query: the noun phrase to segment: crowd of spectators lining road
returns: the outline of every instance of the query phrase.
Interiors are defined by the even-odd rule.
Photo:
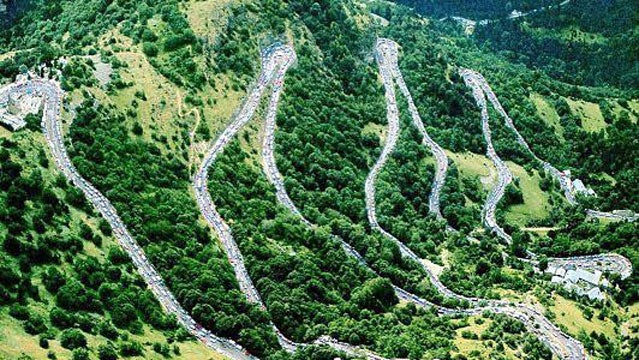
[[[398,74],[401,74],[397,65],[398,55],[398,45],[390,39],[378,39],[376,45],[376,57],[385,91],[385,96],[387,104],[387,116],[389,129],[382,152],[367,177],[365,185],[366,206],[367,214],[371,227],[379,231],[386,237],[397,244],[403,256],[410,258],[422,265],[432,283],[440,293],[446,296],[469,302],[477,308],[507,315],[522,321],[528,330],[535,334],[559,357],[565,359],[586,359],[585,349],[581,343],[564,333],[547,319],[538,309],[522,304],[513,305],[501,300],[483,300],[476,298],[469,298],[455,293],[443,285],[432,271],[404,244],[381,227],[377,220],[375,208],[375,181],[381,169],[394,149],[399,136],[399,112],[396,100],[394,84]],[[412,116],[415,124],[416,116]]]
[[[0,91],[0,96],[9,91],[34,91],[45,98],[43,117],[43,130],[58,166],[67,178],[82,190],[88,198],[113,227],[115,236],[131,257],[138,270],[162,304],[170,312],[176,314],[178,321],[199,339],[217,351],[233,358],[254,358],[233,341],[219,338],[202,328],[181,308],[139,246],[131,237],[108,200],[77,173],[70,161],[63,144],[59,115],[62,93],[58,83],[52,80],[35,78],[26,83],[10,85]],[[225,130],[209,153],[194,180],[199,205],[205,217],[219,233],[242,289],[249,299],[265,308],[246,271],[240,252],[230,233],[230,229],[216,212],[206,188],[207,171],[217,155],[243,125],[250,120],[266,87],[272,84],[273,90],[267,117],[267,130],[263,150],[266,173],[277,189],[278,199],[307,225],[312,226],[299,212],[286,193],[281,176],[275,165],[273,151],[273,138],[276,110],[285,72],[296,59],[292,48],[285,46],[273,46],[265,51],[262,58],[263,69],[257,84],[233,123]],[[381,228],[377,222],[374,203],[374,182],[379,171],[395,146],[399,130],[398,112],[393,85],[394,79],[408,101],[413,122],[423,135],[424,143],[430,147],[436,158],[438,166],[429,203],[431,211],[440,219],[439,194],[445,178],[448,162],[443,149],[428,136],[397,65],[397,44],[387,39],[379,39],[377,45],[377,57],[388,103],[389,139],[379,160],[367,179],[367,210],[372,226],[397,241],[403,254],[422,264],[421,260],[408,248]],[[560,356],[572,359],[584,350],[570,343],[571,338],[561,339],[566,336],[545,319],[539,311],[520,304],[512,305],[499,301],[482,301],[482,309],[505,314],[519,319],[526,325],[543,331],[534,331]],[[464,300],[476,306],[481,299],[463,297],[449,290],[426,268],[432,283],[446,296]],[[360,348],[338,342],[328,337],[321,337],[313,343],[332,346],[354,354],[363,354]],[[434,305],[395,286],[396,292],[400,298],[425,306]],[[285,338],[274,325],[282,346],[287,350],[293,351],[302,344],[297,344]],[[365,266],[365,260],[351,247],[341,240],[345,250]],[[441,313],[476,313],[478,308],[460,311],[438,307]],[[542,335],[558,333],[558,344]],[[377,355],[366,352],[366,356],[373,359],[383,359]],[[601,255],[590,257],[602,261]],[[490,132],[486,119],[484,128]],[[500,196],[494,195],[498,202]]]
[[[265,90],[271,85],[272,93],[267,110],[267,116],[273,124],[280,96],[283,89],[284,77],[288,68],[297,60],[293,47],[277,43],[264,50],[261,57],[262,70],[256,84],[249,90],[249,94],[231,123],[222,133],[209,150],[194,178],[194,186],[197,202],[201,212],[209,224],[217,233],[233,268],[241,289],[249,301],[259,305],[262,309],[267,310],[246,269],[242,255],[229,227],[218,212],[209,193],[207,181],[209,168],[213,165],[214,161],[242,127],[251,120],[258,106]],[[383,360],[384,358],[367,350],[341,342],[327,336],[320,337],[310,344],[297,343],[289,339],[279,330],[275,324],[270,323],[282,348],[289,352],[293,352],[302,347],[312,345],[323,345],[332,347],[353,356],[363,356],[372,360]],[[358,255],[358,260],[363,261],[362,257]]]
[[[490,302],[477,299],[482,305],[470,309],[462,310],[437,307],[440,313],[447,314],[477,314],[483,311],[490,311],[513,317],[521,321],[534,333],[544,339],[551,349],[560,356],[569,359],[581,359],[584,353],[582,347],[571,338],[567,338],[557,327],[552,324],[536,309],[519,304],[513,305],[506,302],[494,301]],[[282,177],[277,168],[274,157],[274,137],[276,105],[279,94],[272,94],[271,103],[268,108],[266,118],[266,130],[262,150],[264,170],[269,180],[275,187],[278,200],[304,223],[308,226],[313,226],[300,212],[287,194]],[[427,306],[431,304],[395,286],[395,290],[400,299],[413,302],[420,306]],[[335,237],[341,242],[346,252],[357,258],[361,264],[365,266],[365,262],[359,254],[341,239]]]
[[[43,98],[43,107],[42,130],[55,162],[56,166],[70,182],[81,190],[89,201],[109,223],[113,230],[114,237],[130,256],[137,270],[167,312],[175,315],[178,322],[194,336],[213,350],[230,358],[246,360],[255,359],[234,341],[218,337],[202,327],[194,321],[188,313],[184,310],[164,283],[160,275],[145,255],[143,250],[132,237],[119,217],[115,209],[106,197],[101,194],[98,190],[81,176],[71,162],[64,146],[60,113],[63,92],[58,82],[50,79],[36,77],[32,74],[32,78],[0,89],[0,97],[4,96],[4,92],[25,92],[37,95]]]
[[[262,149],[263,168],[267,178],[276,190],[276,197],[281,204],[299,218],[307,227],[316,227],[309,220],[304,217],[289,196],[286,190],[282,176],[277,166],[275,159],[275,141],[274,141],[276,121],[276,106],[279,96],[279,92],[274,92],[270,101],[265,118],[265,132]],[[435,307],[440,314],[450,315],[476,313],[478,312],[474,310],[451,309],[444,307],[438,306],[420,297],[393,285],[396,294],[400,300],[414,303],[417,306],[426,308]],[[341,244],[344,251],[349,255],[356,259],[360,265],[364,267],[372,273],[378,276],[368,265],[365,259],[349,244],[339,237],[331,234],[332,238]],[[280,86],[277,82],[275,86]]]
[[[178,322],[200,341],[215,351],[229,358],[243,360],[257,359],[232,340],[217,337],[197,323],[191,317],[181,306],[164,283],[159,273],[149,261],[143,250],[132,237],[119,217],[115,209],[108,200],[94,187],[79,174],[71,162],[64,146],[60,113],[63,92],[58,82],[50,79],[34,77],[28,81],[9,85],[0,89],[0,97],[22,92],[32,93],[44,99],[42,129],[57,167],[71,183],[82,190],[86,197],[95,207],[111,226],[113,230],[113,235],[122,247],[130,256],[134,265],[151,290],[168,313],[174,314]],[[335,340],[326,336],[317,339],[313,344],[330,346],[354,356],[359,356],[363,355],[372,360],[383,360],[384,358],[377,355]],[[283,347],[289,351],[295,351],[300,345],[286,339],[275,327]],[[280,66],[279,79],[274,87],[277,92],[281,85],[281,80],[286,69],[295,59],[293,54],[292,60]],[[272,76],[274,69],[278,66],[277,62],[269,62],[265,67],[268,75]],[[271,51],[276,52],[278,48],[268,48],[267,54]]]
[[[536,13],[552,9],[556,7],[562,7],[569,4],[572,0],[563,0],[562,2],[556,5],[545,6],[528,11],[524,12],[516,10],[514,10],[504,19],[509,19],[511,20],[525,17],[536,14]],[[448,19],[452,19],[460,24],[465,27],[474,27],[478,24],[483,26],[496,21],[503,20],[501,19],[490,19],[474,20],[466,18],[459,16],[446,16],[438,20],[440,21],[444,21]]]
[[[532,156],[534,160],[559,181],[569,203],[575,205],[576,201],[570,189],[567,184],[569,180],[558,170],[550,164],[538,158],[532,151],[529,145],[521,135],[499,101],[487,82],[481,74],[469,69],[463,69],[459,71],[467,86],[471,88],[474,99],[481,112],[482,128],[487,147],[487,154],[497,169],[498,181],[488,197],[483,208],[483,217],[485,225],[508,244],[512,243],[512,238],[498,225],[495,216],[495,212],[497,205],[505,193],[505,188],[512,180],[513,176],[509,169],[496,153],[493,147],[486,98],[485,93],[498,114],[503,117],[506,127],[514,133],[519,144]],[[619,274],[623,280],[632,273],[632,265],[629,260],[619,254],[601,254],[588,256],[578,256],[567,258],[549,258],[549,266],[566,265],[570,264],[583,269],[592,269]],[[617,218],[621,220],[631,220],[635,218],[610,213],[587,210],[589,216],[603,218]],[[536,259],[537,255],[527,250],[527,255],[532,259]]]

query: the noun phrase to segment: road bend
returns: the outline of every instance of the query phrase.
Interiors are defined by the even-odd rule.
[[[304,216],[291,199],[286,189],[283,178],[276,163],[275,156],[275,135],[277,103],[281,91],[274,91],[271,97],[271,101],[268,107],[265,119],[265,133],[262,146],[262,160],[263,170],[268,180],[276,188],[276,196],[279,202],[292,213],[299,218],[302,223],[309,227],[316,229],[316,225],[312,223]],[[397,286],[393,285],[396,294],[400,300],[414,303],[417,307],[427,308],[434,307],[439,313],[447,315],[464,314],[468,314],[467,310],[445,308],[434,304]],[[360,265],[365,268],[372,274],[376,276],[381,276],[376,272],[370,268],[364,257],[342,238],[333,234],[328,235],[340,244],[345,253],[357,260]]]
[[[435,158],[437,164],[435,176],[431,188],[431,193],[429,197],[429,211],[436,216],[437,220],[444,220],[440,208],[440,197],[447,173],[448,169],[448,158],[443,148],[430,137],[424,125],[420,115],[415,105],[411,94],[405,82],[402,74],[398,66],[397,51],[393,51],[389,55],[394,56],[389,63],[391,73],[394,80],[408,104],[408,110],[411,116],[414,125],[418,130],[422,136],[424,144],[428,147]]]
[[[505,178],[513,179],[509,170],[494,151],[488,123],[487,97],[494,109],[504,120],[505,125],[515,136],[517,141],[530,155],[545,170],[558,180],[568,202],[573,205],[578,204],[569,185],[570,179],[549,163],[540,159],[532,150],[529,145],[517,129],[486,80],[480,73],[467,69],[463,69],[459,71],[467,86],[471,88],[476,102],[481,111],[482,125],[486,142],[489,149],[488,155],[498,169],[498,179]],[[632,274],[632,265],[628,259],[620,255],[612,253],[564,258],[549,258],[549,265],[560,266],[572,265],[589,270],[597,270],[619,274],[623,280]],[[496,222],[494,212],[497,205],[503,195],[503,189],[500,188],[495,196],[489,196],[484,207],[484,221],[487,227],[492,230],[501,238],[510,244],[511,239]],[[607,218],[633,221],[637,215],[631,217],[611,213],[592,210],[586,210],[587,214],[592,217]],[[527,250],[527,255],[534,260],[538,257],[535,254]],[[501,186],[502,181],[498,180],[497,189]],[[496,192],[495,187],[491,195]],[[491,212],[485,210],[489,208]]]
[[[41,124],[42,130],[51,153],[57,167],[67,179],[71,183],[82,191],[89,202],[93,205],[109,224],[113,230],[113,235],[120,245],[130,257],[136,269],[165,310],[169,313],[175,315],[178,322],[187,330],[200,341],[213,350],[229,358],[250,360],[255,358],[247,354],[245,350],[234,341],[218,337],[195,322],[187,312],[181,306],[164,282],[159,273],[147,258],[143,250],[129,233],[126,227],[118,215],[116,210],[106,197],[98,191],[95,187],[82,177],[72,163],[65,148],[60,115],[61,104],[64,93],[57,81],[33,76],[32,79],[23,81],[6,86],[0,90],[0,100],[14,94],[28,94],[43,98],[43,115]]]
[[[400,72],[397,64],[398,54],[398,45],[390,39],[378,39],[376,46],[376,59],[378,63],[381,78],[384,86],[387,106],[388,132],[386,138],[386,142],[378,159],[367,177],[365,185],[366,207],[368,218],[371,228],[378,230],[386,237],[397,244],[403,256],[410,258],[420,264],[428,276],[431,282],[442,295],[460,300],[467,301],[474,306],[470,311],[489,311],[506,315],[520,320],[530,332],[534,334],[552,350],[559,358],[574,360],[586,358],[585,350],[582,344],[564,333],[544,316],[539,309],[525,304],[512,304],[506,301],[498,300],[484,300],[476,298],[471,298],[455,293],[444,285],[438,278],[421,260],[418,256],[404,244],[380,226],[376,217],[375,202],[375,182],[379,173],[395,147],[399,136],[399,112],[395,92],[395,83],[402,83],[396,80]],[[508,184],[504,180],[503,188]],[[492,196],[497,197],[498,193]]]
[[[272,93],[267,108],[266,123],[271,135],[264,138],[271,142],[268,146],[272,149],[273,134],[278,103],[283,88],[286,71],[297,59],[293,48],[287,45],[275,44],[264,51],[261,58],[262,62],[262,71],[258,79],[232,123],[226,128],[211,148],[204,159],[202,164],[194,179],[194,185],[197,201],[203,216],[218,235],[233,268],[241,289],[249,301],[259,305],[262,309],[267,310],[246,269],[242,255],[229,227],[217,211],[208,190],[207,180],[208,170],[218,156],[243,126],[251,120],[257,108],[264,93],[268,87],[272,87]],[[294,352],[302,347],[313,345],[328,346],[346,353],[352,356],[365,357],[372,360],[385,360],[385,358],[365,349],[338,341],[328,336],[323,336],[310,343],[297,343],[287,338],[275,325],[270,323],[282,348],[289,352]],[[276,187],[278,200],[297,215],[302,216],[286,194],[281,176],[278,171],[274,172],[267,171],[267,176]],[[271,150],[270,155],[264,155],[265,163],[270,163],[272,168],[276,168]],[[363,258],[350,246],[346,246],[347,251],[362,262]],[[305,224],[310,226],[310,222],[304,219]]]

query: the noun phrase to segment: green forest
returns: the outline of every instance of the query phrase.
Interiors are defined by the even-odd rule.
[[[574,2],[523,19],[505,19],[514,10],[526,11],[557,3],[553,1],[423,1],[251,0],[243,1],[189,0],[64,0],[53,2],[36,0],[11,3],[0,33],[0,85],[8,84],[26,69],[36,71],[41,63],[61,71],[65,144],[75,168],[107,198],[179,303],[198,323],[220,337],[231,339],[262,360],[351,358],[329,346],[310,346],[292,354],[281,348],[271,323],[293,342],[310,342],[325,335],[390,358],[429,359],[553,359],[552,350],[514,318],[486,311],[473,316],[445,315],[397,299],[395,285],[440,306],[462,309],[471,305],[442,295],[429,280],[422,266],[402,255],[399,247],[368,224],[363,183],[383,147],[387,131],[386,104],[374,52],[375,39],[384,36],[400,44],[399,65],[430,136],[448,152],[450,165],[440,199],[445,222],[429,213],[428,202],[437,165],[411,120],[406,100],[398,96],[401,130],[398,144],[379,176],[376,208],[380,224],[429,264],[441,269],[441,282],[462,296],[534,302],[558,328],[580,341],[594,359],[639,359],[639,228],[636,222],[614,222],[586,217],[585,209],[639,211],[636,178],[639,174],[639,64],[637,4],[631,0]],[[13,132],[0,127],[0,309],[0,357],[22,359],[225,358],[202,345],[160,305],[107,223],[76,188],[58,171],[40,129],[41,113],[26,116],[27,128]],[[314,227],[309,227],[279,203],[262,169],[261,145],[266,100],[262,100],[257,115],[212,165],[207,184],[214,202],[231,230],[266,309],[245,299],[220,240],[202,218],[192,187],[193,176],[209,145],[223,132],[260,72],[260,50],[277,41],[293,44],[298,60],[287,73],[277,116],[275,157],[291,199]],[[456,71],[463,67],[482,72],[535,154],[580,179],[597,193],[596,197],[579,197],[579,206],[569,206],[558,183],[520,145],[495,111],[490,111],[493,142],[499,156],[520,171],[497,208],[497,219],[514,240],[509,246],[484,227],[481,210],[492,185],[479,111],[470,91]],[[632,275],[624,280],[613,274],[605,301],[590,301],[549,282],[551,277],[516,259],[528,250],[536,252],[542,259],[613,252],[627,257],[633,265]],[[471,36],[456,22],[438,20],[450,15],[496,20],[475,28]],[[342,239],[363,255],[372,272],[346,254],[334,236]],[[110,81],[102,85],[96,74],[100,65],[111,68]],[[538,210],[529,202],[536,197],[544,199]],[[20,349],[11,349],[16,341],[26,344]]]

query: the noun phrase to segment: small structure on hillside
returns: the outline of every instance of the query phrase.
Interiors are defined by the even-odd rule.
[[[596,196],[595,191],[590,188],[586,187],[582,180],[578,179],[571,180],[571,170],[563,170],[562,174],[566,182],[567,187],[572,195],[582,194],[586,196]]]
[[[605,299],[600,287],[609,287],[610,283],[602,277],[603,273],[599,270],[590,271],[570,266],[558,267],[549,266],[545,272],[552,275],[551,283],[562,285],[567,290],[582,296],[587,296],[589,299],[601,301]]]
[[[16,104],[16,99],[10,94],[4,98],[0,98],[0,122],[13,131],[16,131],[26,126],[26,122],[19,116],[19,109]]]
[[[43,99],[37,95],[35,91],[30,91],[28,84],[25,92],[16,92],[9,90],[2,94],[0,94],[0,122],[8,128],[13,131],[19,130],[27,125],[24,119],[28,114],[37,114],[41,107]],[[20,75],[16,81],[19,84],[24,84],[27,80],[27,75]]]
[[[596,196],[596,193],[590,188],[586,188],[586,187],[583,182],[579,179],[575,179],[573,182],[573,192],[576,193],[580,193],[584,194],[588,196]]]

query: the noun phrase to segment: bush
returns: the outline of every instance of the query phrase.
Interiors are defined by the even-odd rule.
[[[74,316],[70,314],[64,310],[57,307],[55,307],[50,310],[49,317],[51,324],[61,329],[66,329],[72,327],[75,321]]]
[[[143,41],[148,42],[154,42],[158,39],[156,34],[151,30],[149,28],[145,28],[142,33],[142,35],[141,37]]]
[[[116,360],[118,357],[116,351],[113,346],[109,343],[110,344],[103,344],[98,347],[98,356],[99,360]]]
[[[137,321],[137,316],[135,308],[131,304],[127,303],[122,303],[121,305],[114,308],[111,312],[112,320],[115,325],[120,328],[123,328],[127,326],[136,319]]]
[[[169,357],[171,349],[170,348],[168,344],[153,343],[153,350],[157,353],[162,355],[165,357]]]
[[[80,348],[79,349],[75,349],[72,354],[72,360],[89,360],[89,353],[86,349]]]
[[[35,314],[31,314],[28,319],[24,324],[24,328],[27,333],[33,335],[39,334],[44,332],[48,329],[41,315]]]
[[[72,349],[83,348],[87,346],[87,340],[83,333],[76,329],[68,329],[63,331],[60,337],[61,346],[67,349],[74,350]]]
[[[15,304],[10,307],[9,314],[16,319],[21,320],[27,320],[29,317],[29,312],[27,307],[21,305]]]
[[[133,126],[132,129],[132,131],[134,134],[139,136],[143,134],[143,129],[140,124],[136,122]]]
[[[157,46],[153,43],[149,42],[144,42],[143,45],[143,49],[142,49],[144,53],[145,54],[150,57],[154,57],[157,56],[159,51]]]
[[[116,265],[123,264],[129,262],[129,256],[118,246],[112,246],[109,248],[108,255],[108,259],[112,264]]]
[[[123,343],[120,347],[120,351],[121,355],[126,357],[133,356],[142,356],[143,354],[143,349],[141,344],[137,342],[133,341],[131,342],[127,342]]]
[[[112,340],[118,339],[117,338],[119,334],[117,330],[114,325],[110,322],[106,321],[103,322],[98,325],[100,335]]]

